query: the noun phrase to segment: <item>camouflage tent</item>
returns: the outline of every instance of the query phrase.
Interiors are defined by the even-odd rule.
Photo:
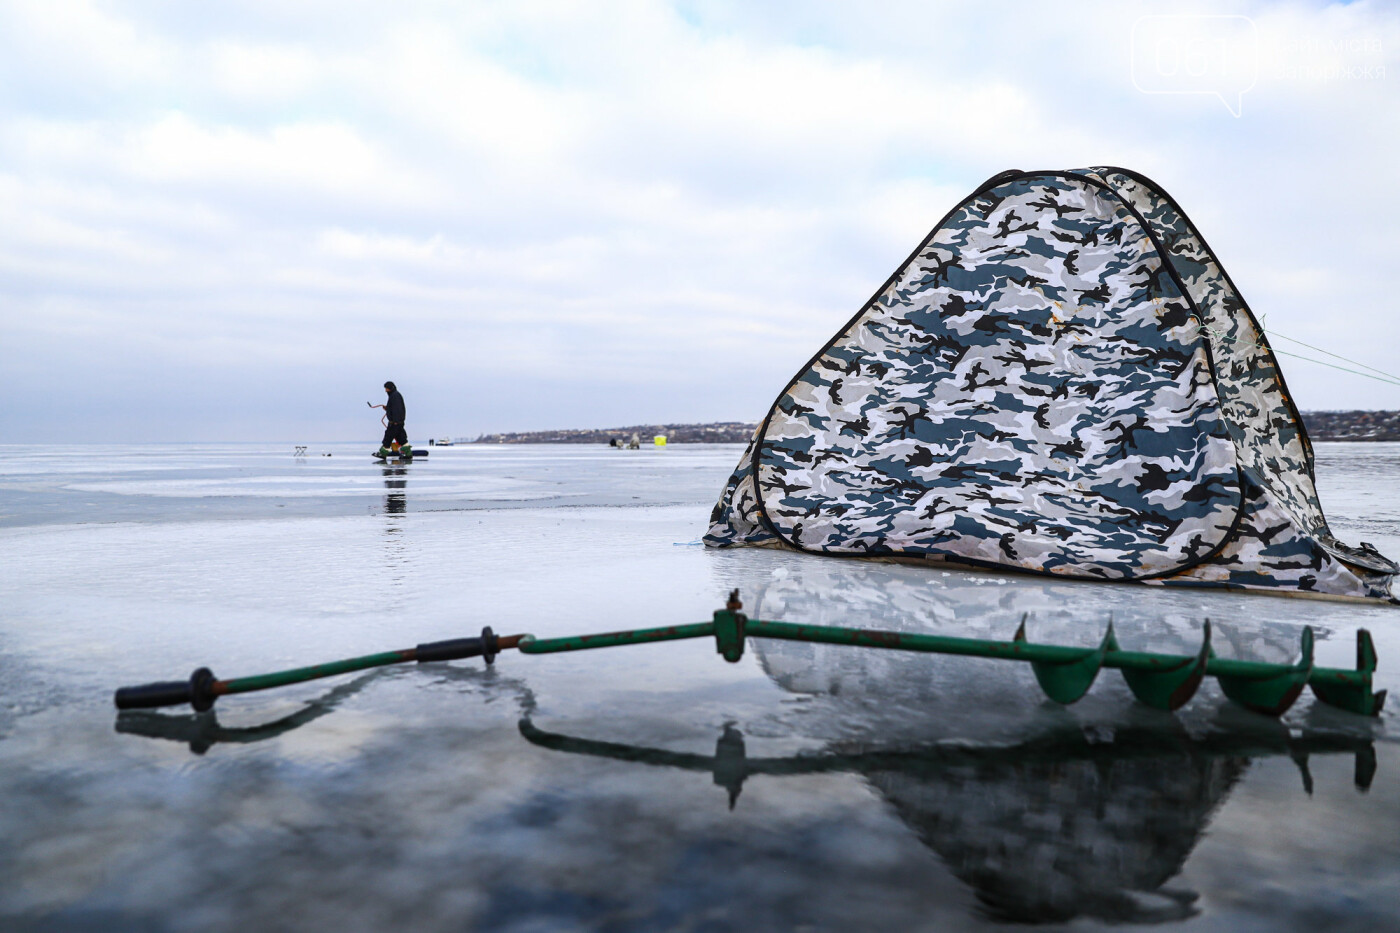
[[[823,554],[923,558],[1081,578],[1238,587],[1389,599],[1397,566],[1367,545],[1351,548],[1332,537],[1315,492],[1312,447],[1261,329],[1209,247],[1176,203],[1148,178],[1119,168],[1095,168],[1058,172],[1006,172],[991,178],[948,214],[862,309],[791,379],[756,432],[716,506],[705,542],[712,546],[775,545]]]

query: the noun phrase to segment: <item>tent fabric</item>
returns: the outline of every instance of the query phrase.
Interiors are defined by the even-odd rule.
[[[1262,331],[1209,248],[1175,202],[1150,180],[1121,168],[1056,172],[1006,172],[992,178],[947,215],[859,313],[789,382],[754,435],[714,510],[706,544],[786,546],[823,554],[924,558],[1082,578],[1246,587],[1389,599],[1397,566],[1368,547],[1350,548],[1331,535],[1314,487],[1312,448]]]

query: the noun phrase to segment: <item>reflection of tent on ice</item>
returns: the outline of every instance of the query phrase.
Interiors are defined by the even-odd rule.
[[[785,545],[825,554],[921,557],[1085,578],[1242,587],[1386,598],[1398,567],[1371,548],[1344,546],[1329,531],[1314,488],[1312,447],[1258,324],[1209,248],[1173,200],[1144,177],[1118,168],[1005,174],[991,179],[948,214],[864,308],[791,380],[756,433],[716,507],[707,545]]]

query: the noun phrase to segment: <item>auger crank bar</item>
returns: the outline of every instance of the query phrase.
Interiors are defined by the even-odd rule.
[[[545,654],[714,636],[718,652],[730,663],[742,659],[746,638],[766,638],[1029,662],[1040,686],[1051,699],[1063,704],[1073,703],[1087,692],[1102,667],[1120,669],[1132,692],[1142,702],[1157,709],[1176,710],[1192,698],[1205,676],[1214,676],[1228,698],[1256,712],[1277,717],[1288,709],[1308,685],[1322,702],[1351,712],[1373,716],[1380,714],[1387,692],[1372,693],[1372,677],[1378,659],[1368,630],[1358,630],[1356,670],[1315,667],[1313,660],[1313,632],[1310,626],[1303,629],[1300,660],[1293,665],[1218,659],[1210,647],[1211,627],[1207,619],[1200,651],[1190,656],[1124,651],[1118,646],[1111,623],[1097,648],[1068,647],[1030,643],[1025,639],[1025,618],[1010,642],[892,631],[787,623],[746,618],[736,590],[711,622],[545,639],[526,634],[499,637],[487,626],[479,637],[420,644],[416,647],[250,677],[219,681],[208,668],[198,668],[188,680],[119,688],[114,697],[119,710],[189,704],[197,711],[209,710],[219,696],[264,690],[370,668],[410,662],[446,661],[481,656],[490,665],[500,651],[514,648],[525,654]]]

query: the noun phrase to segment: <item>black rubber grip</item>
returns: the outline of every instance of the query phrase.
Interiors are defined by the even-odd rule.
[[[477,657],[483,654],[482,638],[463,638],[420,644],[415,649],[416,660],[421,663]]]
[[[497,638],[489,626],[484,628],[481,636],[474,638],[463,638],[420,644],[415,648],[415,658],[419,663],[445,661],[483,656],[487,664],[491,664],[498,652],[498,643]]]
[[[152,708],[193,703],[193,692],[189,680],[178,682],[165,682],[119,688],[115,693],[115,704],[118,709],[129,709]]]
[[[198,668],[192,674],[189,680],[184,682],[165,682],[120,688],[115,692],[114,700],[118,709],[134,709],[189,704],[198,712],[209,711],[217,698],[214,692],[215,675],[207,668]]]

